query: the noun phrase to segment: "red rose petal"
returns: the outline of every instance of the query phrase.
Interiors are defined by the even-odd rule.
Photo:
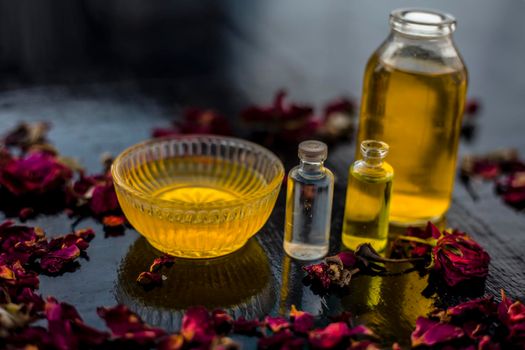
[[[208,347],[215,336],[212,320],[207,310],[203,307],[194,307],[187,309],[183,317],[182,322],[181,333],[185,340],[189,342],[198,344],[203,347]]]
[[[230,332],[233,326],[234,321],[232,317],[227,313],[223,310],[214,310],[211,315],[215,331],[219,334],[226,334]]]
[[[349,334],[350,329],[349,329],[347,324],[343,322],[338,322],[330,324],[324,328],[314,330],[309,332],[309,341],[311,345],[315,348],[322,349],[329,349],[333,348],[341,343]]]
[[[52,251],[43,256],[40,261],[40,265],[41,269],[49,273],[58,273],[63,269],[65,265],[71,262],[80,256],[80,249],[75,245],[71,245],[55,251]]]
[[[487,276],[489,271],[488,268],[490,261],[490,257],[484,249],[466,234],[460,232],[446,233],[438,240],[437,244],[432,251],[435,262],[434,268],[442,275],[446,283],[450,286],[454,286],[463,281],[475,278],[482,278]]]
[[[160,274],[155,272],[151,272],[147,271],[148,272],[141,272],[136,279],[137,283],[141,284],[143,286],[148,287],[157,286],[162,284],[162,275]]]
[[[295,332],[307,334],[313,327],[314,325],[314,316],[309,313],[302,311],[297,310],[293,304],[290,313],[290,318],[293,323],[293,328]]]
[[[101,307],[97,308],[98,315],[105,321],[107,326],[111,331],[114,338],[135,344],[144,346],[152,343],[160,337],[165,335],[165,331],[158,328],[153,328],[145,324],[136,314],[132,312],[124,305],[118,305],[111,308],[105,308]]]
[[[171,256],[167,255],[162,256],[154,259],[153,263],[150,266],[149,271],[154,272],[159,270],[163,267],[165,266],[169,267],[173,265],[175,258]]]
[[[279,316],[275,317],[267,316],[264,321],[267,327],[271,329],[273,333],[274,332],[278,332],[281,331],[290,327],[290,323],[285,319],[284,318]]]
[[[453,340],[462,338],[464,334],[463,330],[456,326],[449,324],[431,320],[424,317],[419,317],[416,321],[416,327],[411,336],[412,347],[416,347],[421,345],[432,346],[445,343]]]

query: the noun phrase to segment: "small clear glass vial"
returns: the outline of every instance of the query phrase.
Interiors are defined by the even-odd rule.
[[[330,232],[331,214],[333,197],[334,177],[331,171],[324,167],[323,163],[327,157],[327,145],[319,141],[310,140],[299,143],[298,154],[301,163],[289,171],[287,182],[287,194],[284,245],[285,252],[293,258],[301,260],[315,260],[323,257],[328,253]]]
[[[389,149],[388,145],[384,142],[373,140],[366,140],[361,143],[360,147],[362,158],[351,165],[349,173],[346,198],[342,238],[343,244],[347,247],[355,250],[357,246],[363,243],[370,243],[379,252],[383,251],[387,246],[390,202],[394,172],[392,167],[384,161]]]

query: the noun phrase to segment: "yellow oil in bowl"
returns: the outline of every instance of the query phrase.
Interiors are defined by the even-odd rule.
[[[129,221],[155,248],[172,255],[190,258],[205,258],[221,256],[241,248],[266,222],[272,210],[280,188],[284,172],[282,164],[275,155],[262,147],[247,141],[217,136],[196,135],[167,139],[153,140],[133,147],[123,152],[116,160],[112,169],[117,195],[122,208]]]

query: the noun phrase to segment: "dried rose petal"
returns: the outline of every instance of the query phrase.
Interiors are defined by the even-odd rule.
[[[24,151],[26,151],[36,145],[47,144],[47,134],[51,125],[47,122],[21,122],[4,136],[3,141],[6,146],[13,146],[18,147]]]
[[[343,268],[352,269],[354,268],[358,261],[356,255],[351,251],[343,251],[334,256],[326,258],[325,261],[328,262],[334,262],[338,264]]]
[[[235,333],[251,335],[259,333],[259,327],[262,325],[260,321],[256,320],[248,320],[241,316],[241,317],[235,320],[233,325],[233,329]]]
[[[185,108],[183,122],[178,125],[182,134],[208,134],[231,135],[231,128],[228,119],[214,111],[209,109],[202,109],[194,107]]]
[[[30,313],[22,304],[7,303],[7,304],[0,305],[0,338],[8,337],[9,333],[16,329],[22,328],[28,325],[32,320]]]
[[[12,158],[0,168],[0,185],[4,187],[15,196],[27,194],[36,194],[40,195],[62,188],[72,176],[72,171],[64,165],[60,163],[54,155],[44,152],[35,152],[21,158]]]
[[[329,267],[327,263],[321,262],[321,263],[309,265],[310,266],[304,266],[303,269],[311,280],[319,282],[323,288],[328,289],[331,284],[331,280],[329,276]]]
[[[45,311],[48,322],[48,331],[50,335],[50,340],[55,348],[62,349],[73,349],[77,348],[79,344],[84,344],[87,346],[96,346],[102,344],[107,340],[109,335],[105,332],[101,332],[84,324],[82,319],[74,307],[66,303],[59,303],[53,298],[48,298],[45,305]]]
[[[80,256],[80,249],[75,245],[71,245],[55,251],[51,251],[42,257],[40,261],[40,268],[44,271],[53,274],[60,272],[64,269],[65,265],[73,261]]]
[[[475,340],[481,337],[485,334],[487,330],[487,326],[485,324],[478,321],[473,320],[469,320],[464,322],[461,326],[465,334],[465,335],[474,340]]]
[[[140,273],[135,281],[145,287],[149,287],[158,286],[162,284],[163,278],[162,280],[162,275],[159,273],[146,271]]]
[[[517,343],[525,345],[525,305],[519,301],[514,302],[506,296],[502,289],[502,300],[498,306],[498,318],[507,328],[509,330],[508,341],[512,343]]]
[[[30,350],[44,348],[48,348],[52,346],[51,344],[50,335],[45,328],[41,327],[26,327],[19,332],[10,335],[7,341],[7,343],[13,346],[16,346],[16,349],[21,349]],[[37,343],[41,347],[39,348],[35,347]]]
[[[485,335],[480,340],[478,344],[477,350],[500,350],[502,349],[500,344],[496,343],[494,343],[490,337],[491,336]]]
[[[254,126],[270,136],[284,142],[295,140],[300,140],[312,136],[322,125],[322,121],[313,115],[313,108],[309,106],[303,106],[295,104],[285,104],[284,102],[286,95],[286,91],[280,90],[275,96],[273,104],[269,106],[253,106],[246,109],[241,113],[241,118],[252,127]]]
[[[160,337],[165,335],[165,331],[158,328],[153,328],[145,324],[138,316],[123,305],[118,305],[111,308],[98,307],[97,310],[98,315],[106,322],[107,327],[111,330],[113,337],[120,340],[124,340],[139,345],[146,345],[151,344]]]
[[[465,113],[468,114],[475,114],[479,111],[480,107],[480,103],[478,99],[474,98],[470,98],[472,99],[468,99],[465,104]]]
[[[314,324],[314,316],[307,312],[297,310],[295,306],[296,305],[292,305],[290,313],[290,318],[293,323],[293,327],[294,331],[298,333],[302,333],[306,334],[313,328]]]
[[[424,317],[419,317],[416,321],[416,327],[411,336],[411,343],[413,348],[421,345],[432,346],[445,343],[454,340],[462,338],[464,334],[463,330],[456,326],[449,324],[431,320]]]
[[[279,316],[275,317],[267,316],[264,321],[264,322],[268,328],[272,330],[272,332],[277,332],[281,331],[290,327],[290,323],[285,319],[284,318]]]
[[[490,261],[490,257],[486,251],[470,237],[464,233],[456,231],[451,233],[443,232],[443,236],[437,241],[437,245],[432,250],[435,262],[434,268],[442,275],[446,283],[450,286],[455,286],[460,282],[474,278],[482,278],[488,276],[488,268]]]
[[[25,207],[20,210],[18,215],[20,220],[23,221],[25,221],[35,216],[35,211],[34,209],[29,207]]]
[[[153,138],[158,138],[170,136],[175,136],[180,134],[181,133],[179,129],[174,127],[169,127],[165,128],[155,128],[153,129],[151,134]]]
[[[309,332],[309,341],[311,345],[315,348],[322,349],[329,349],[333,348],[341,343],[349,334],[350,329],[346,323],[342,322],[335,322],[337,323],[332,323],[325,327],[325,328],[313,330]]]
[[[352,337],[355,336],[373,336],[375,335],[373,331],[369,328],[363,325],[358,325],[358,326],[351,328],[349,332],[348,331],[348,336]]]
[[[375,343],[369,340],[364,340],[362,341],[352,341],[350,345],[347,349],[350,350],[380,350],[380,347]]]
[[[453,307],[448,308],[442,315],[448,319],[451,317],[463,317],[467,315],[483,315],[488,316],[493,315],[496,311],[496,306],[494,303],[492,296],[482,298],[474,299],[457,305]],[[446,319],[442,317],[443,320]]]
[[[126,222],[126,218],[123,216],[111,215],[107,215],[109,216],[104,216],[102,220],[103,225],[106,227],[114,228],[124,226]]]
[[[90,203],[90,208],[93,214],[97,216],[107,213],[116,211],[120,209],[117,197],[115,191],[114,186],[112,182],[108,182],[108,183],[97,185],[94,188]]]
[[[230,315],[223,310],[218,309],[213,311],[211,315],[215,331],[218,334],[226,334],[230,332],[233,327],[234,320],[233,319]]]
[[[45,301],[43,300],[41,296],[33,292],[32,288],[24,287],[21,291],[16,297],[16,302],[25,304],[30,310],[32,314],[43,310],[45,305]]]
[[[8,280],[12,280],[16,279],[15,274],[12,269],[5,265],[1,265],[0,268],[0,279]]]
[[[175,260],[175,258],[171,256],[167,255],[163,255],[163,256],[154,259],[153,263],[150,266],[149,271],[154,272],[159,270],[164,266],[168,267],[172,266]]]
[[[215,336],[215,332],[211,318],[207,310],[203,307],[193,307],[186,310],[182,320],[182,324],[181,333],[185,340],[185,341],[196,344],[204,348],[208,348]]]
[[[180,350],[183,348],[184,344],[184,337],[180,334],[174,334],[165,338],[158,344],[157,349],[158,350]]]
[[[260,338],[257,344],[258,349],[268,349],[299,350],[304,348],[305,343],[304,339],[298,337],[294,337],[293,333],[287,329],[286,329],[279,332],[275,333],[270,336]]]

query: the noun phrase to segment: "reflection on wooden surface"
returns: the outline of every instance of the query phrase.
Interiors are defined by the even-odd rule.
[[[389,341],[409,340],[417,318],[419,316],[428,314],[433,308],[434,298],[423,298],[421,294],[427,285],[427,276],[421,277],[416,271],[404,275],[383,277],[379,276],[358,276],[351,286],[348,294],[342,298],[342,305],[345,310],[352,312],[356,319],[356,323],[360,323],[368,325],[379,335],[382,340]],[[399,269],[407,268],[408,265]]]
[[[154,258],[162,255],[140,237],[131,247],[120,265],[115,293],[118,302],[125,304],[140,315],[145,321],[153,325],[175,330],[179,328],[183,311],[192,306],[201,305],[209,309],[223,308],[235,317],[257,318],[267,314],[275,303],[275,291],[271,288],[274,284],[267,257],[260,244],[254,239],[249,240],[245,247],[234,253],[220,258],[199,260],[177,259],[173,266],[162,270],[166,278],[161,287],[146,290],[134,281],[141,271],[146,271]]]

